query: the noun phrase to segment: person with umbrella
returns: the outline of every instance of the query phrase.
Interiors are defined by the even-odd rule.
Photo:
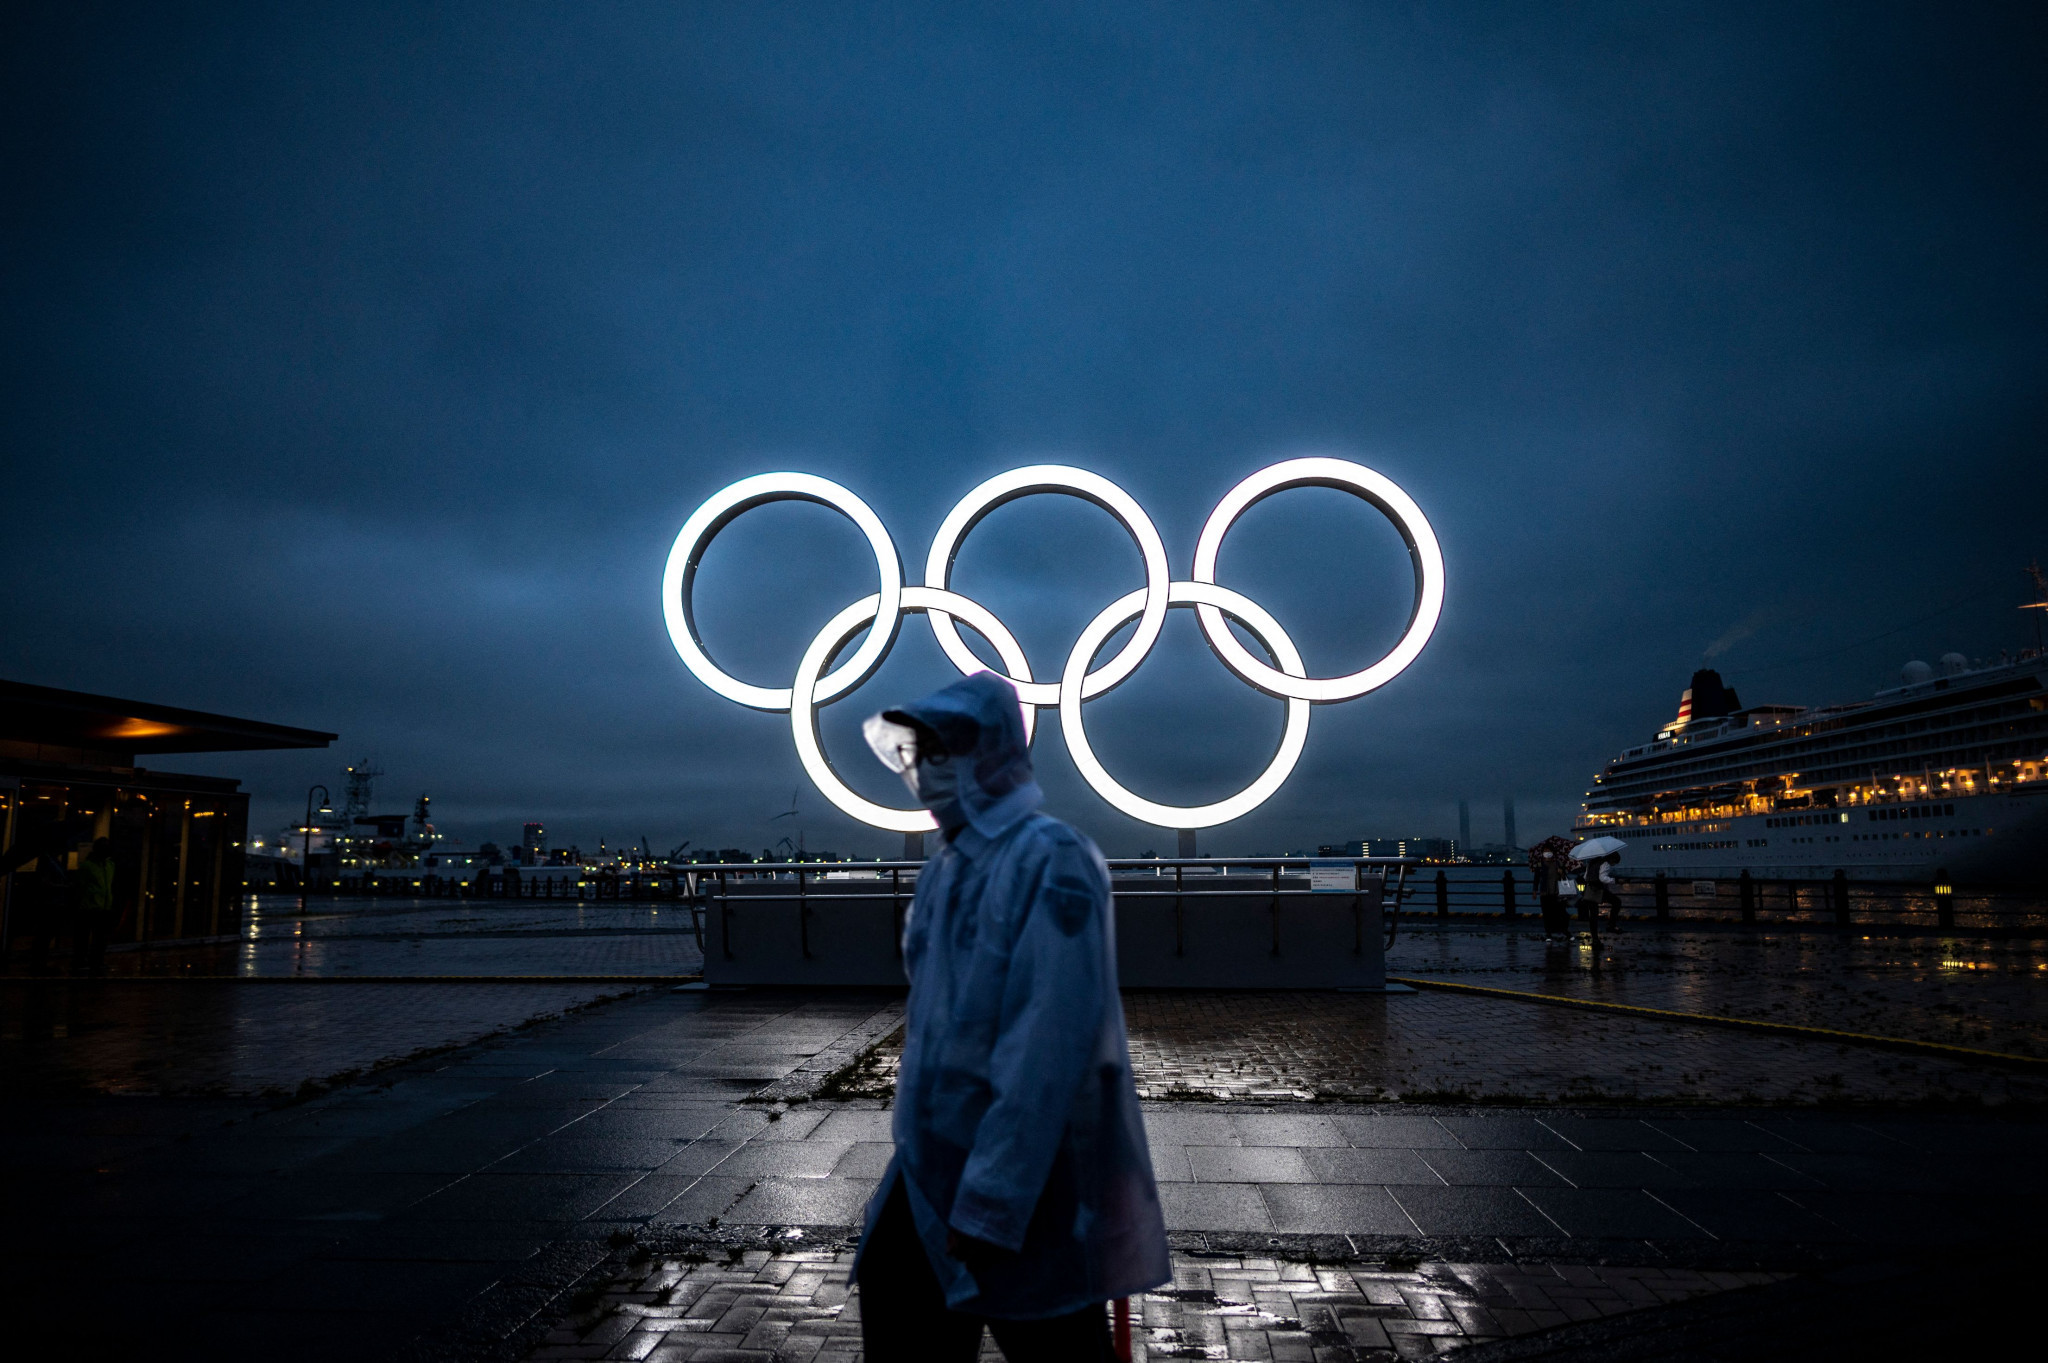
[[[1618,926],[1620,902],[1614,868],[1627,844],[1613,837],[1603,836],[1586,840],[1573,849],[1571,855],[1586,868],[1585,890],[1579,901],[1582,916],[1588,919],[1597,943],[1599,914],[1602,905],[1608,907],[1610,924]]]

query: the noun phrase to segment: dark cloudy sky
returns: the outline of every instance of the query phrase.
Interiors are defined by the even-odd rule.
[[[882,853],[896,844],[829,811],[800,774],[785,719],[736,709],[687,675],[662,629],[660,565],[688,511],[737,476],[786,467],[837,479],[873,504],[914,566],[946,508],[985,476],[1025,462],[1073,462],[1120,480],[1151,512],[1183,577],[1207,509],[1244,473],[1301,452],[1355,457],[1400,481],[1432,517],[1451,568],[1444,623],[1421,661],[1379,694],[1315,713],[1306,758],[1281,796],[1205,845],[1248,853],[1375,833],[1451,833],[1462,793],[1485,840],[1512,791],[1525,838],[1564,826],[1598,764],[1670,717],[1691,670],[1710,654],[1748,701],[1839,701],[1890,683],[1905,659],[2019,646],[2024,562],[2048,554],[2044,42],[2038,7],[1842,5],[298,5],[12,8],[0,41],[5,159],[0,675],[339,731],[335,750],[167,761],[243,777],[267,826],[358,755],[385,766],[380,806],[432,791],[442,826],[477,841],[543,818],[558,841],[761,846],[800,827],[809,847]],[[1222,576],[1279,616],[1316,672],[1348,671],[1379,655],[1406,616],[1405,559],[1382,517],[1333,491],[1301,491],[1258,507],[1227,546]],[[1210,801],[1251,779],[1278,735],[1280,707],[1223,674],[1182,612],[1143,671],[1088,711],[1097,748],[1130,785],[1161,801]],[[702,610],[709,643],[747,680],[784,686],[807,639],[873,579],[852,526],[818,507],[773,507],[734,524],[706,561]],[[1099,510],[1047,497],[997,512],[962,553],[957,583],[1010,620],[1041,675],[1055,674],[1080,625],[1140,581],[1136,552]],[[951,676],[915,620],[875,681],[828,712],[827,744],[873,796],[891,793],[857,745],[861,715]],[[1049,715],[1037,750],[1051,805],[1119,854],[1170,845],[1082,788]]]

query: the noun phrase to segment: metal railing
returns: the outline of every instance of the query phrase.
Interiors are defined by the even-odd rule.
[[[1739,878],[1721,877],[1714,896],[1695,895],[1693,878],[1669,878],[1660,891],[1652,877],[1630,876],[1624,865],[1620,893],[1623,916],[1682,925],[1732,922],[1870,927],[1931,924],[2022,929],[2048,928],[2048,894],[2033,890],[1957,885],[1944,894],[1933,882],[1849,881],[1844,895],[1829,876],[1802,879],[1756,878],[1745,895]],[[729,884],[776,878],[801,882],[806,895],[818,881],[846,876],[887,877],[891,883],[866,897],[907,901],[923,861],[871,862],[695,863],[661,871],[608,875],[592,869],[579,875],[464,876],[322,876],[304,892],[326,898],[369,896],[414,899],[454,898],[498,905],[530,901],[678,903],[693,910],[701,937],[703,907]],[[1388,876],[1384,895],[1390,943],[1402,911],[1443,920],[1534,918],[1541,909],[1536,887],[1527,868],[1464,864],[1439,867],[1401,858],[1121,858],[1110,861],[1119,893],[1147,897],[1245,893],[1242,885],[1221,889],[1203,885],[1216,874],[1279,876],[1282,897],[1305,893],[1290,874],[1312,864],[1348,861]],[[1174,878],[1173,887],[1138,889],[1132,882],[1148,874]]]
[[[1399,903],[1410,890],[1407,875],[1421,863],[1415,858],[1234,857],[1230,858],[1106,858],[1114,897],[1172,899],[1176,906],[1176,951],[1184,950],[1186,900],[1207,898],[1265,896],[1273,918],[1274,950],[1278,951],[1278,907],[1283,900],[1346,893],[1312,888],[1307,882],[1312,867],[1350,866],[1354,910],[1365,879],[1376,872],[1383,882],[1382,901],[1390,946],[1397,930]],[[888,901],[894,906],[899,944],[904,910],[924,861],[857,862],[707,863],[686,870],[700,949],[704,947],[703,914],[715,905],[720,913],[721,941],[729,942],[733,899],[794,899],[798,905],[799,944],[804,959],[811,959],[809,922],[816,899],[832,903]],[[889,888],[872,890],[836,888],[887,877]],[[1171,876],[1172,887],[1144,888],[1134,882]],[[794,892],[779,896],[762,887],[789,884]],[[1238,884],[1206,887],[1202,882],[1212,879],[1234,879]],[[836,887],[825,894],[812,893],[822,882]],[[1261,886],[1241,883],[1253,877],[1265,881]],[[735,896],[735,886],[751,887]]]
[[[804,960],[813,958],[810,945],[811,887],[820,882],[854,883],[888,877],[889,889],[835,891],[825,897],[836,903],[888,900],[893,906],[900,949],[902,917],[908,898],[915,894],[915,876],[925,863],[918,861],[883,862],[704,863],[685,872],[693,902],[699,949],[704,950],[703,915],[714,901],[721,915],[721,939],[726,959],[732,959],[730,923],[734,882],[745,885],[773,885],[793,880],[798,908],[800,950]]]
[[[1653,875],[1630,874],[1625,863],[1620,871],[1619,895],[1623,918],[1678,926],[1736,924],[1870,928],[1947,925],[2025,929],[2048,927],[2048,893],[2038,890],[1957,885],[1943,891],[1944,880],[1892,882],[1849,879],[1838,883],[1830,872],[1802,878],[1754,877],[1746,885],[1739,876],[1666,878],[1661,886]],[[1422,865],[1409,877],[1406,893],[1410,913],[1443,921],[1535,919],[1542,909],[1534,878],[1526,868],[1465,864],[1452,866]],[[1716,887],[1711,895],[1695,894],[1695,885],[1710,881]],[[1576,888],[1564,895],[1567,906],[1576,904]]]

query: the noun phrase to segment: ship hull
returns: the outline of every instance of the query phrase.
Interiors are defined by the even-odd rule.
[[[1753,879],[1829,879],[1839,869],[1855,882],[1930,883],[1943,873],[1956,884],[2048,888],[2048,790],[2026,790],[1837,809],[1748,814],[1678,823],[1603,820],[1574,830],[1581,836],[1612,835],[1628,842],[1620,870],[1629,877],[1649,877],[1661,872],[1673,880],[1731,880],[1747,870]]]

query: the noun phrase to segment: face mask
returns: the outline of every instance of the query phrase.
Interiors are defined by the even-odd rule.
[[[928,755],[920,752],[916,731],[877,714],[863,724],[864,736],[878,759],[899,776],[919,803],[936,812],[956,802],[958,796],[959,774],[950,754],[942,750]]]
[[[943,751],[934,758],[921,758],[912,769],[903,773],[904,782],[915,798],[927,808],[936,812],[955,802],[958,797],[959,782],[958,765]]]

